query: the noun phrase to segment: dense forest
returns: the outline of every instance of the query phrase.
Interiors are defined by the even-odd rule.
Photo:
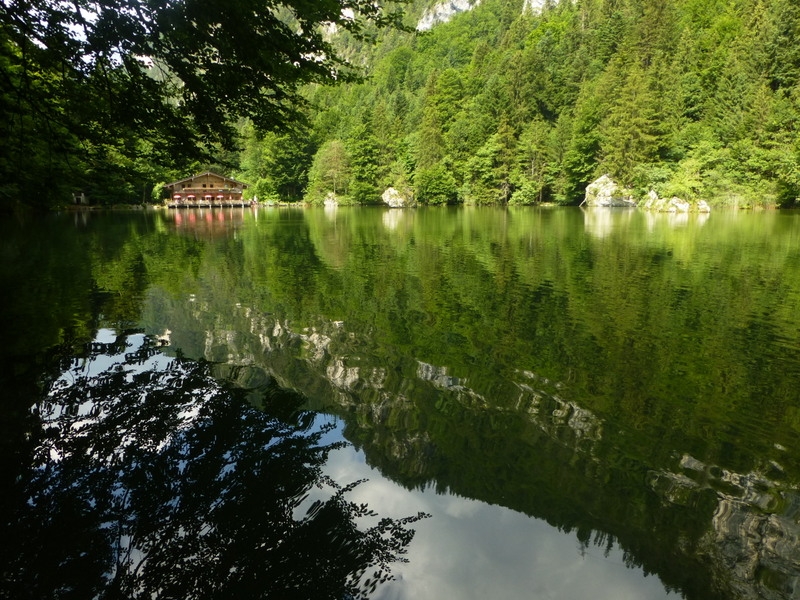
[[[215,0],[34,0],[3,0],[0,4],[0,174],[0,208],[28,205],[47,207],[66,203],[77,190],[87,193],[96,204],[148,201],[154,183],[212,163],[229,170],[237,165],[241,122],[251,123],[261,131],[284,128],[304,118],[303,86],[315,83],[348,82],[358,74],[330,45],[329,30],[364,40],[368,30],[400,23],[396,2],[386,6],[367,0],[240,0],[232,3]]]
[[[200,104],[192,119],[172,122],[152,111],[108,137],[101,122],[92,122],[87,131],[62,133],[53,122],[41,119],[34,102],[26,111],[7,89],[8,79],[19,78],[20,47],[6,23],[0,69],[3,75],[0,104],[15,117],[2,125],[4,139],[13,139],[16,152],[0,160],[0,176],[16,184],[13,194],[51,179],[96,186],[98,197],[113,201],[150,199],[153,184],[186,174],[186,170],[215,167],[246,181],[259,200],[322,203],[327,197],[341,203],[381,203],[381,193],[390,186],[421,204],[580,203],[587,184],[605,172],[643,199],[648,192],[729,206],[793,206],[800,193],[800,8],[794,0],[566,0],[537,5],[519,0],[485,0],[426,31],[416,26],[435,2],[416,0],[404,5],[403,25],[373,15],[351,28],[349,19],[317,18],[315,22],[331,22],[314,42],[341,66],[359,70],[328,71],[305,78],[292,71],[291,95],[280,98],[286,110],[270,121],[224,94],[195,92],[178,107]],[[272,78],[248,82],[249,70],[222,81],[236,89],[235,96],[257,95],[254,87]],[[57,67],[27,84],[44,93],[59,81]],[[198,126],[209,113],[211,120],[226,123],[228,137],[212,136]],[[271,53],[276,47],[256,36],[245,45],[250,49]],[[168,80],[183,62],[175,61],[157,72]],[[93,110],[79,97],[74,105],[53,110]],[[297,23],[288,12],[275,22]],[[141,80],[155,81],[153,66]],[[16,137],[14,127],[27,131],[27,136]],[[249,35],[240,24],[234,34]]]

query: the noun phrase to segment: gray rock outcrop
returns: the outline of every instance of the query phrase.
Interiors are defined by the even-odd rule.
[[[390,187],[385,190],[381,197],[383,202],[391,208],[403,208],[411,205],[412,199],[409,195],[402,192],[393,187]]]
[[[693,202],[682,199],[676,196],[669,198],[660,198],[654,190],[650,190],[646,200],[642,207],[646,210],[659,212],[682,213],[686,213],[694,211],[704,213],[709,213],[711,209],[706,200],[700,200]]]
[[[523,6],[523,12],[528,12],[534,15],[539,15],[543,12],[544,8],[550,4],[549,0],[525,0]]]
[[[457,14],[470,10],[479,4],[481,0],[446,0],[435,5],[426,11],[418,23],[416,29],[420,31],[430,30],[436,24],[448,22],[451,18]]]
[[[591,207],[633,207],[637,205],[628,191],[621,187],[606,174],[602,176],[587,186],[585,198],[581,205]]]

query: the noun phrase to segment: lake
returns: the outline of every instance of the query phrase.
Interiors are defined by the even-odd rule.
[[[340,209],[259,208],[124,212],[79,212],[1,222],[2,352],[2,585],[7,597],[232,597],[428,599],[451,598],[740,599],[800,597],[800,214],[782,211],[655,214],[626,209],[523,208]]]

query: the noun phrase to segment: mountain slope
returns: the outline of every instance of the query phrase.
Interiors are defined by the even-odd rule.
[[[663,0],[566,0],[551,2],[485,0],[471,3],[471,10],[454,11],[466,2],[445,2],[450,19],[421,32],[381,32],[374,48],[344,37],[336,41],[365,65],[369,76],[365,82],[308,90],[312,105],[309,130],[300,139],[312,140],[302,181],[307,200],[320,201],[334,191],[339,201],[378,202],[380,191],[392,185],[423,203],[484,203],[581,202],[587,184],[605,172],[643,198],[652,189],[662,197],[678,196],[688,200],[706,199],[714,205],[793,205],[800,194],[800,88],[800,8],[791,0]],[[430,22],[420,15],[433,15],[430,2],[409,5],[409,25]],[[280,165],[259,171],[264,193],[282,196],[271,182]],[[286,145],[287,139],[249,140],[270,155],[271,148]],[[253,179],[252,165],[244,164],[245,175]]]

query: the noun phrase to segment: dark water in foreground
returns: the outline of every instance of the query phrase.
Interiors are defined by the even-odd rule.
[[[2,359],[2,509],[0,597],[347,597],[361,593],[373,598],[800,598],[800,214],[654,215],[633,211],[450,209],[405,211],[376,209],[248,210],[70,215],[0,224]]]

